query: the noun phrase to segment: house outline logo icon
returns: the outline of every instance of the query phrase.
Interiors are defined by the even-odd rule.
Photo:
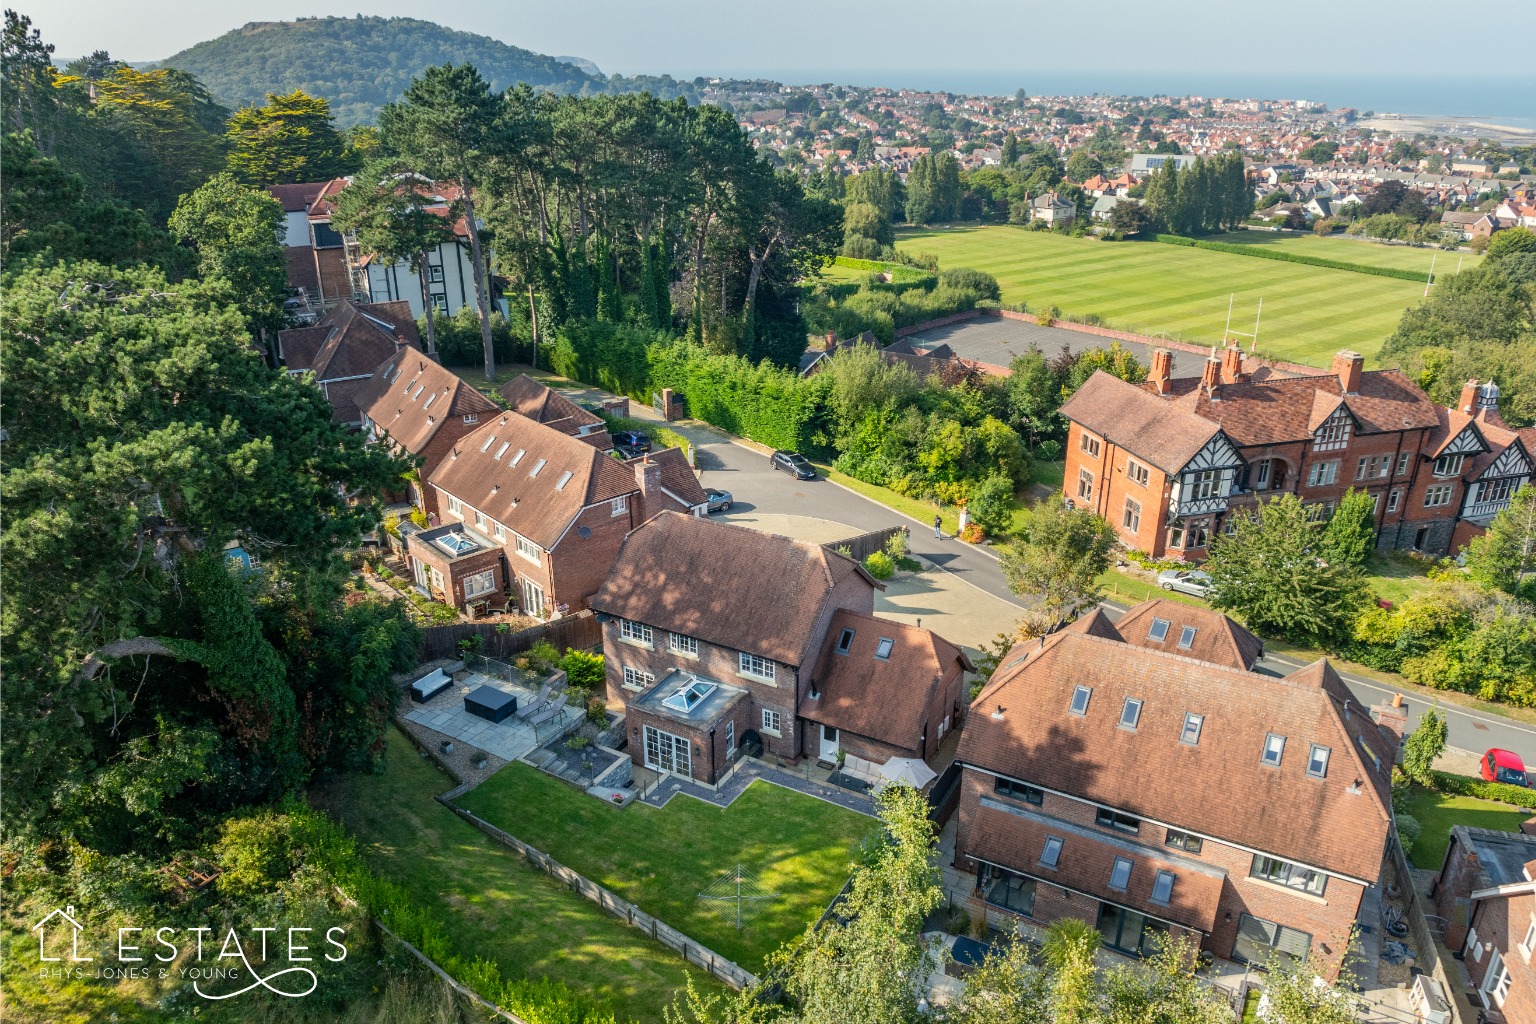
[[[75,962],[90,962],[95,958],[79,956],[78,947],[79,936],[84,926],[75,919],[75,907],[70,905],[62,909],[56,909],[42,919],[31,930],[37,931],[39,938],[39,959],[46,962],[60,962],[63,957],[51,957],[46,954],[47,924],[56,917],[63,917],[72,928],[72,954],[70,959]]]

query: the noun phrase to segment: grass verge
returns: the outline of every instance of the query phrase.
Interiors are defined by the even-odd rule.
[[[598,801],[528,766],[513,763],[458,801],[468,810],[519,837],[755,973],[760,972],[764,956],[800,934],[816,918],[847,879],[858,844],[877,827],[875,819],[757,780],[725,809],[684,796],[674,797],[664,809],[635,804],[623,809]],[[777,898],[767,902],[738,932],[731,907],[699,901],[698,892],[739,865]]]
[[[620,1019],[653,1020],[691,975],[700,991],[718,992],[723,989],[713,978],[685,965],[682,958],[526,864],[432,798],[452,785],[450,779],[425,762],[401,732],[392,728],[387,732],[385,768],[381,774],[347,776],[316,794],[315,802],[337,816],[357,840],[359,850],[372,870],[406,889],[418,906],[442,921],[461,957],[491,959],[507,977],[523,976],[556,978],[610,1005]]]

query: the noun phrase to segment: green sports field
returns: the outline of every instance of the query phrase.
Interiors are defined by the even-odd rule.
[[[1483,257],[1474,253],[1446,252],[1434,248],[1383,244],[1340,234],[1320,237],[1309,234],[1296,234],[1249,230],[1240,230],[1206,237],[1211,240],[1371,266],[1410,270],[1427,275],[1432,263],[1438,278],[1456,272],[1458,265],[1465,269],[1470,269],[1480,263]]]
[[[993,274],[1000,282],[1004,303],[1026,303],[1034,312],[1056,305],[1066,316],[1098,315],[1108,327],[1202,344],[1219,343],[1226,322],[1229,295],[1234,296],[1233,328],[1251,332],[1258,301],[1264,299],[1257,350],[1273,357],[1326,367],[1334,351],[1349,347],[1373,359],[1405,309],[1421,300],[1423,287],[1407,281],[1151,242],[1105,242],[1002,226],[903,231],[897,245],[907,252],[934,254],[942,268],[969,267]]]

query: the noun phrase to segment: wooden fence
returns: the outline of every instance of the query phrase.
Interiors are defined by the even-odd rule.
[[[484,638],[477,653],[487,657],[506,660],[527,651],[543,638],[563,653],[567,648],[590,649],[601,645],[602,629],[589,609],[517,631],[499,629],[495,623],[468,623],[425,627],[423,631],[418,659],[423,662],[444,658],[461,657],[460,642],[477,636]]]
[[[854,559],[861,561],[874,551],[883,550],[888,539],[895,534],[907,532],[907,526],[893,526],[822,545],[829,550],[846,548]]]
[[[515,850],[528,862],[657,941],[681,953],[686,960],[705,970],[738,991],[756,986],[759,980],[756,976],[637,907],[551,857],[442,797],[437,797],[440,801],[492,839]]]

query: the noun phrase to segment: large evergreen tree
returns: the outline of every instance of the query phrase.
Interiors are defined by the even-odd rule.
[[[268,94],[264,105],[243,107],[231,114],[225,136],[229,149],[226,159],[227,169],[244,183],[261,186],[289,183],[325,181],[351,172],[354,168],[343,139],[333,123],[328,101],[297,90],[287,94]]]

